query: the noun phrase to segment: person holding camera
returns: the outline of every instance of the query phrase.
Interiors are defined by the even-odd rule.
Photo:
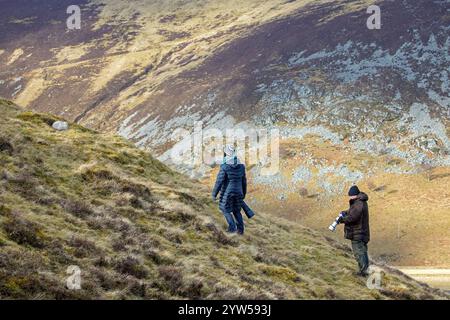
[[[346,239],[351,240],[352,248],[356,260],[357,260],[359,267],[358,275],[363,276],[368,276],[369,261],[368,252],[368,243],[370,240],[369,213],[368,204],[368,195],[365,193],[360,191],[358,187],[355,185],[350,188],[348,193],[350,208],[346,211],[342,211],[337,221],[340,224],[345,224],[344,233]]]

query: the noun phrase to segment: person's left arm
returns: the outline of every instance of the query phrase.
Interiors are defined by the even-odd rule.
[[[341,223],[348,224],[350,225],[355,223],[359,221],[361,218],[362,213],[363,209],[363,205],[360,201],[356,203],[348,210],[347,215],[346,215],[341,219]]]
[[[246,170],[244,166],[244,174],[242,180],[242,186],[244,199],[245,199],[247,191],[247,185]]]

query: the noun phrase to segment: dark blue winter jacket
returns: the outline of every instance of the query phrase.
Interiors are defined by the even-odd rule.
[[[219,207],[224,212],[229,212],[230,208],[233,210],[240,210],[242,206],[242,202],[246,195],[247,191],[247,182],[245,168],[243,164],[236,163],[234,164],[222,164],[218,175],[216,181],[212,194],[215,199],[220,192],[221,194]]]

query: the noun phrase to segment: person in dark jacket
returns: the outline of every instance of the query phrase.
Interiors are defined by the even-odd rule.
[[[227,146],[224,151],[224,161],[220,168],[212,194],[213,198],[215,201],[220,191],[220,198],[219,207],[225,217],[228,224],[228,232],[233,233],[237,231],[240,235],[244,234],[244,223],[241,211],[247,191],[247,187],[246,170],[244,165],[240,163],[236,155],[236,152],[233,146]]]
[[[344,233],[346,239],[351,240],[353,252],[359,266],[359,275],[364,276],[368,275],[367,271],[369,266],[368,247],[368,243],[370,240],[369,213],[368,204],[368,195],[360,191],[358,187],[355,185],[350,188],[348,194],[350,199],[349,200],[350,208],[341,215],[339,222],[345,224]]]

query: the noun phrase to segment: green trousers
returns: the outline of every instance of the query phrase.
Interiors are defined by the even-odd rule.
[[[362,241],[354,241],[353,239],[352,244],[352,248],[355,258],[358,263],[359,269],[359,273],[364,276],[367,272],[369,266],[369,262],[368,251],[367,243]]]

